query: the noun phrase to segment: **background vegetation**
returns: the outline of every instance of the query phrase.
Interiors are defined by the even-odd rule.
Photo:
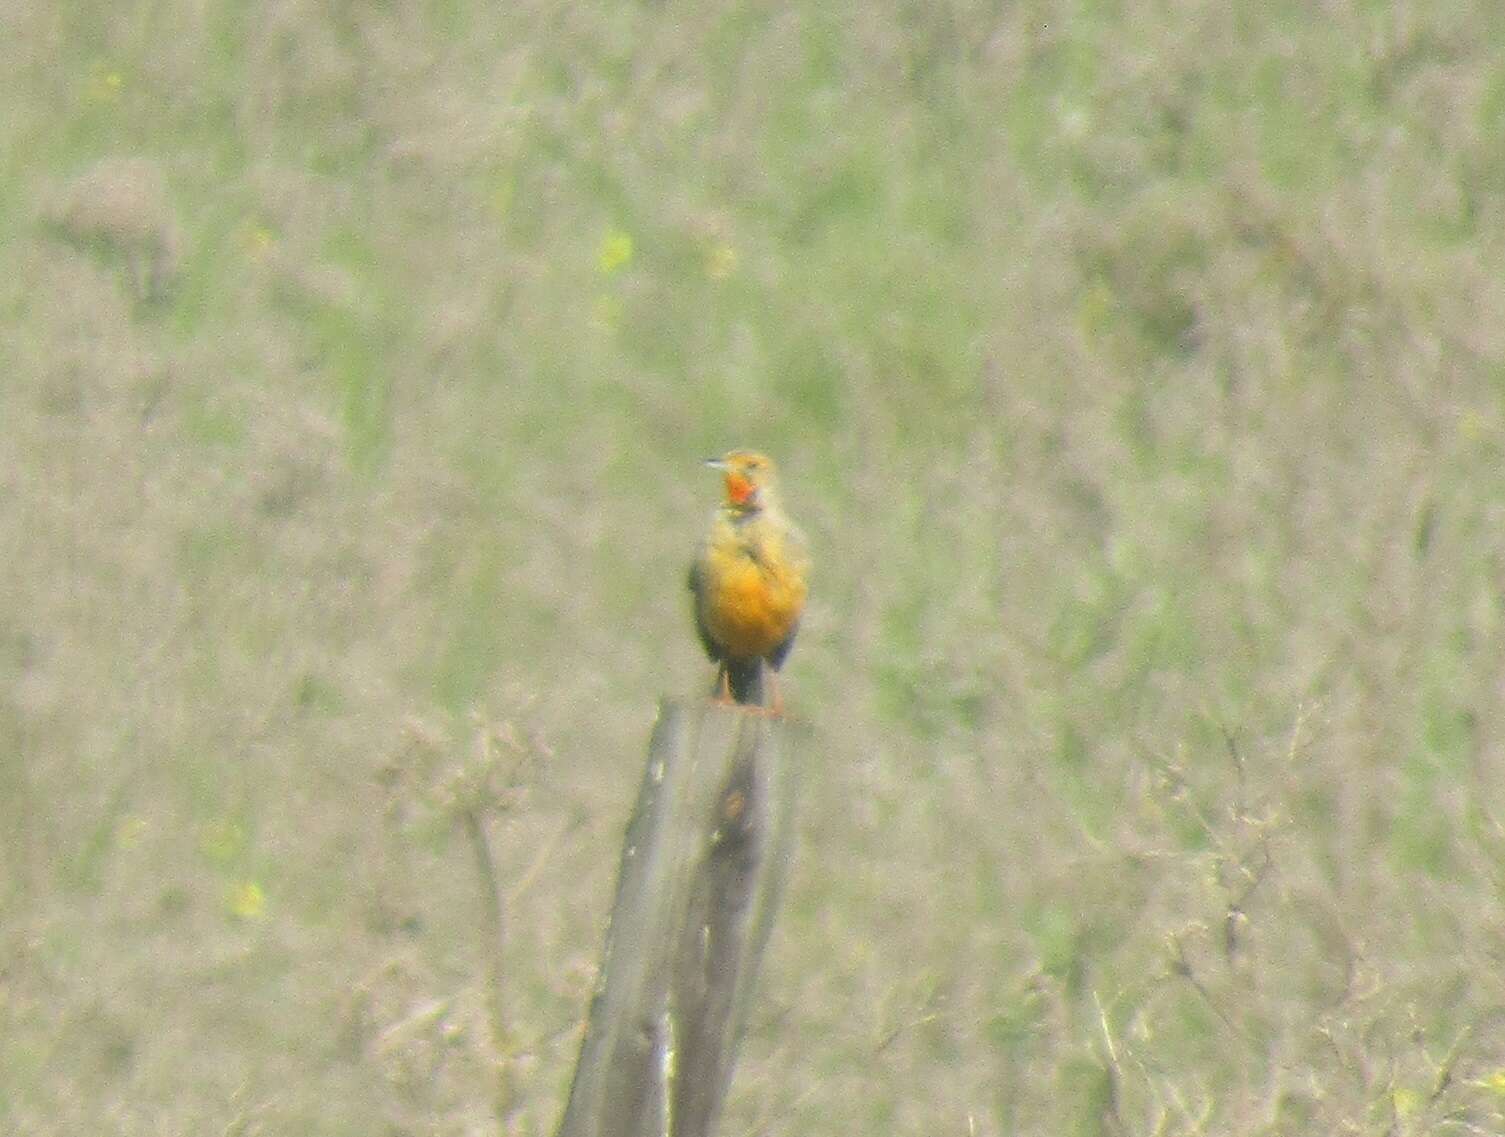
[[[0,1129],[12,1134],[548,1134],[559,1113],[595,968],[621,835],[658,696],[704,690],[681,574],[717,488],[696,460],[735,443],[775,453],[820,568],[787,688],[806,737],[801,849],[724,1130],[729,1134],[1396,1134],[1505,1132],[1505,400],[1505,7],[1479,0],[855,3],[174,2],[125,5],[4,2],[0,70]],[[488,1012],[486,909],[459,820],[490,825],[508,913],[496,1015]]]

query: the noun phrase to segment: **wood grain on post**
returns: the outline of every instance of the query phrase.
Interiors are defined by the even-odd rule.
[[[625,840],[603,962],[567,1106],[556,1137],[710,1137],[721,1111],[751,1000],[758,963],[770,929],[789,860],[792,837],[793,790],[784,720],[712,703],[687,706],[665,700],[650,743],[647,767]]]

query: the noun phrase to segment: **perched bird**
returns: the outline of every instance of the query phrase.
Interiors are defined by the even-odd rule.
[[[791,649],[806,599],[809,564],[804,537],[779,508],[773,462],[754,451],[734,450],[705,464],[724,473],[725,501],[713,514],[709,530],[688,574],[697,630],[708,656],[718,663],[716,695],[742,704],[763,705],[762,672],[765,660],[776,672]],[[782,703],[776,679],[772,677],[773,713],[781,713]]]

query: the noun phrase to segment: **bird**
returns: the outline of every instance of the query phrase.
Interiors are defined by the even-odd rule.
[[[718,701],[763,707],[763,664],[771,667],[772,714],[782,715],[782,700],[775,674],[791,651],[807,598],[810,563],[805,538],[779,507],[775,463],[759,452],[737,449],[704,463],[724,474],[724,502],[716,509],[688,575],[697,632],[707,654],[718,666],[714,696]]]

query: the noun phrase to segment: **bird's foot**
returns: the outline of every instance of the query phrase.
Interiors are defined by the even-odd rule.
[[[769,717],[784,718],[784,704],[781,687],[776,671],[770,669],[768,673],[770,690],[770,703],[766,711]]]

